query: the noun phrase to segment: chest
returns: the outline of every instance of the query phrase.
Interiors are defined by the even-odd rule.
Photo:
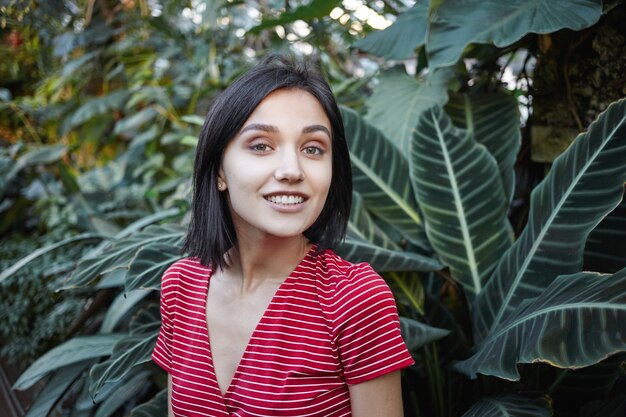
[[[174,389],[172,402],[177,405],[180,399],[188,406],[190,397],[200,407],[226,407],[230,416],[248,416],[242,410],[252,405],[268,411],[263,415],[290,416],[309,414],[319,406],[319,416],[343,415],[349,408],[349,397],[336,347],[330,335],[329,321],[319,303],[318,295],[302,285],[289,285],[255,302],[242,302],[218,291],[199,294],[191,304],[191,298],[185,298],[184,309],[180,309],[180,325],[175,328],[175,350],[178,354],[173,364]],[[193,310],[198,312],[198,320],[187,321]],[[302,400],[298,407],[293,402],[294,397]],[[203,332],[194,330],[203,328],[208,330]],[[335,404],[328,410],[329,404]]]
[[[267,309],[277,288],[268,287],[248,296],[239,296],[231,289],[223,286],[216,282],[209,287],[206,305],[206,320],[214,368],[221,391],[225,393],[234,375],[244,353],[256,328]]]

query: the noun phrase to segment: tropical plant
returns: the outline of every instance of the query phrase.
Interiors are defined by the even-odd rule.
[[[381,72],[370,85],[370,75],[357,79],[347,70],[356,58],[336,50],[364,30],[358,13],[337,1],[315,1],[282,13],[262,8],[264,20],[243,24],[250,37],[271,46],[291,33],[295,50],[309,44],[326,49],[320,54],[339,95],[351,153],[355,192],[347,239],[338,252],[351,261],[369,261],[387,280],[397,298],[404,338],[418,360],[403,376],[406,416],[468,416],[619,416],[626,401],[624,366],[626,335],[620,324],[626,316],[626,203],[623,199],[626,172],[626,99],[611,103],[546,169],[545,178],[529,179],[529,143],[535,114],[520,115],[519,109],[531,110],[541,95],[530,88],[532,66],[550,36],[569,30],[577,47],[593,43],[594,29],[625,9],[623,2],[602,3],[590,0],[484,3],[477,0],[419,2],[408,8],[399,0],[367,5],[370,12],[397,16],[393,25],[354,42],[354,47],[378,56]],[[224,39],[223,27],[211,28],[209,22],[241,18],[232,5],[204,8],[206,28],[192,36],[188,25],[164,26],[164,17],[136,19],[136,10],[101,23],[110,31],[106,42],[99,43],[96,30],[74,33],[76,45],[92,44],[94,51],[66,47],[64,56],[77,55],[45,83],[87,91],[79,74],[90,75],[89,68],[108,68],[96,81],[111,85],[96,97],[75,97],[50,107],[69,109],[60,125],[71,140],[80,140],[82,131],[98,132],[97,147],[123,151],[94,170],[76,174],[63,162],[54,162],[60,179],[84,221],[73,226],[76,233],[21,260],[0,274],[0,283],[43,254],[90,238],[98,242],[73,262],[62,288],[67,292],[80,291],[95,306],[83,319],[83,331],[44,354],[24,372],[14,387],[23,390],[47,378],[47,383],[29,412],[32,416],[46,415],[65,398],[73,397],[74,415],[156,415],[164,412],[166,379],[164,373],[149,361],[159,327],[157,290],[162,272],[177,259],[184,230],[184,195],[197,127],[200,97],[212,96],[250,61],[226,58],[226,51],[241,55],[241,39]],[[513,92],[503,87],[502,77],[507,70],[518,76]],[[174,2],[168,5],[172,22],[187,7]],[[20,99],[10,105],[25,111],[28,102]],[[107,137],[132,141],[126,149]],[[119,214],[117,203],[135,201]],[[127,29],[119,42],[113,39],[121,28]],[[15,188],[15,174],[4,181]],[[363,99],[371,84],[374,91]]]

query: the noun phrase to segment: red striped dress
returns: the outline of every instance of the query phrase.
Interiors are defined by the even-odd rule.
[[[221,394],[213,368],[206,319],[206,302],[211,271],[192,258],[183,259],[173,264],[165,273],[162,280],[161,305],[162,326],[152,357],[155,362],[171,374],[173,385],[171,396],[175,416],[238,416],[305,416],[328,417],[351,415],[348,385],[360,383],[414,364],[400,335],[398,315],[392,294],[383,279],[366,263],[351,264],[329,250],[316,255],[314,246],[278,289],[253,333],[225,395]]]

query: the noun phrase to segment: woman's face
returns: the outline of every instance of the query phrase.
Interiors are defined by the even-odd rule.
[[[301,235],[316,221],[324,206],[332,179],[331,125],[323,109],[315,97],[305,91],[297,89],[281,89],[271,93],[259,104],[238,133],[225,149],[220,170],[220,180],[227,186],[221,190],[227,192],[233,222],[239,237],[260,237],[269,235],[279,237],[291,237]]]

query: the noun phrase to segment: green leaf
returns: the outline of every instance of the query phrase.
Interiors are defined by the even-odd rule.
[[[47,164],[55,162],[62,158],[67,152],[67,146],[60,144],[54,145],[45,145],[35,148],[20,156],[15,164],[21,168],[41,164]]]
[[[115,239],[121,239],[126,237],[142,229],[147,226],[165,219],[176,216],[180,213],[180,209],[175,207],[169,209],[157,212],[143,217],[135,221],[120,231],[115,237]]]
[[[159,289],[161,276],[169,266],[177,260],[181,258],[181,249],[178,245],[174,245],[167,243],[154,243],[143,247],[137,252],[134,258],[131,262],[126,281],[126,291],[131,291],[135,289]]]
[[[471,407],[467,412],[463,414],[463,417],[548,417],[552,416],[549,402],[546,398],[531,399],[515,395],[500,396],[502,397],[486,398],[482,399]]]
[[[435,260],[415,253],[390,250],[379,247],[363,239],[348,232],[347,236],[344,242],[337,247],[337,252],[340,256],[353,263],[364,262],[368,262],[377,272],[394,271],[411,271],[415,270],[424,271],[428,271],[440,269],[441,265]]]
[[[499,325],[525,300],[539,296],[556,276],[574,273],[581,270],[585,242],[590,231],[611,211],[621,202],[626,177],[626,100],[621,100],[610,105],[588,129],[585,133],[579,135],[565,152],[556,159],[548,175],[532,192],[528,223],[518,240],[503,256],[483,291],[475,301],[473,322],[475,330],[475,337],[478,342]]]
[[[354,43],[354,47],[384,58],[394,60],[402,60],[410,58],[414,53],[416,48],[424,44],[426,40],[426,36],[428,25],[429,2],[424,0],[419,0],[412,8],[398,16],[395,22],[384,30],[375,32],[362,39]]]
[[[366,119],[388,137],[394,145],[398,147],[404,154],[408,154],[413,131],[422,112],[433,106],[442,106],[448,101],[447,84],[452,72],[449,68],[442,68],[431,73],[425,80],[417,81],[406,74],[403,70],[395,69],[385,72],[381,75],[379,84],[375,88],[373,94],[367,101],[368,110]]]
[[[423,316],[425,313],[424,308],[425,294],[423,285],[418,274],[413,271],[404,271],[400,272],[390,272],[385,274],[385,278],[399,304],[402,304],[412,310]]]
[[[449,330],[436,328],[417,321],[406,317],[400,317],[400,326],[402,335],[407,347],[410,351],[414,351],[419,348],[425,345],[446,337],[450,332]]]
[[[36,417],[47,416],[52,408],[60,399],[64,395],[68,388],[87,367],[90,361],[79,362],[62,368],[56,371],[52,377],[38,395],[28,410],[26,417]]]
[[[192,115],[186,115],[181,117],[181,120],[189,124],[197,125],[198,126],[202,126],[204,123],[204,118],[198,115],[190,114]]]
[[[162,415],[166,415],[167,411],[167,405],[168,393],[167,389],[164,389],[157,394],[149,401],[134,408],[131,412],[130,417],[152,417]]]
[[[159,334],[160,321],[157,316],[155,320],[149,327],[151,328],[150,332],[130,334],[121,339],[114,347],[111,357],[103,362],[93,366],[90,372],[90,393],[92,397],[96,396],[105,384],[120,381],[136,366],[150,361],[152,352]]]
[[[283,12],[277,19],[265,19],[258,25],[252,28],[249,32],[253,34],[262,31],[260,30],[282,25],[292,23],[298,20],[309,22],[314,19],[320,19],[329,15],[332,10],[341,4],[341,0],[312,0],[310,4],[301,6],[294,10]]]
[[[63,246],[82,240],[86,240],[103,239],[102,235],[91,233],[84,233],[61,241],[56,243],[45,246],[36,250],[18,261],[0,273],[0,283],[17,272],[20,269],[35,259],[45,254]]]
[[[422,238],[422,221],[413,191],[408,176],[409,170],[408,161],[401,151],[392,144],[383,134],[368,123],[352,110],[342,107],[341,111],[345,127],[353,173],[353,188],[363,197],[363,202],[369,211],[385,221],[405,237],[419,244]]]
[[[623,199],[619,206],[606,216],[593,230],[590,234],[585,245],[584,256],[584,265],[583,270],[607,273],[614,273],[624,266],[626,258],[626,199]]]
[[[199,141],[198,137],[189,135],[186,135],[180,139],[180,144],[192,147],[196,147]]]
[[[121,183],[124,177],[126,168],[126,164],[114,160],[109,162],[104,166],[90,170],[77,178],[77,181],[81,191],[83,194],[104,193],[110,192]]]
[[[67,148],[65,145],[57,144],[55,145],[45,145],[37,147],[25,153],[19,157],[8,172],[1,177],[0,178],[0,197],[1,197],[4,189],[17,175],[22,170],[27,167],[42,164],[49,164],[57,161],[63,157],[67,152]]]
[[[92,253],[81,260],[72,274],[65,283],[64,289],[85,286],[102,275],[117,269],[128,269],[137,251],[150,244],[157,243],[174,246],[179,245],[182,240],[184,231],[179,226],[173,225],[154,226],[153,225],[140,232],[134,234],[124,239],[115,242],[107,249],[102,253]]]
[[[515,176],[514,167],[521,142],[520,117],[517,100],[509,93],[501,90],[495,93],[481,94],[453,94],[446,106],[446,110],[455,126],[468,130],[476,142],[485,146],[497,162],[507,202],[510,203],[514,195],[515,183]]]
[[[437,106],[423,113],[415,131],[411,151],[411,176],[420,206],[427,225],[426,230],[430,242],[444,264],[449,265],[454,279],[462,285],[471,299],[478,294],[504,251],[512,244],[512,234],[506,215],[507,204],[503,191],[496,162],[485,148],[474,141],[471,132],[459,130],[452,125],[448,116]]]
[[[376,245],[386,249],[396,250],[400,250],[400,247],[389,238],[382,229],[379,228],[373,220],[367,211],[362,198],[358,193],[353,191],[352,204],[350,218],[348,225],[348,229],[355,235]]]
[[[116,387],[107,398],[99,407],[94,417],[109,417],[123,405],[141,393],[149,379],[151,372],[149,371],[144,371],[142,372],[138,372],[134,375],[133,375],[125,382]]]
[[[82,124],[97,115],[99,115],[122,109],[124,104],[128,97],[128,93],[124,90],[120,89],[103,96],[92,98],[82,103],[69,119],[69,126],[73,127]]]
[[[525,302],[489,333],[486,339],[480,344],[472,357],[456,364],[455,368],[473,378],[479,373],[511,380],[519,380],[516,364],[525,363],[545,362],[558,367],[578,368],[592,365],[617,352],[626,351],[626,334],[623,324],[626,319],[626,268],[613,275],[603,275],[587,272],[559,276],[534,300]]]
[[[153,107],[147,107],[134,113],[118,121],[115,126],[113,134],[117,135],[120,134],[131,135],[138,130],[143,125],[157,117],[158,113]]]
[[[130,312],[137,304],[147,296],[150,292],[146,290],[133,290],[131,291],[119,293],[113,301],[108,309],[100,328],[100,332],[105,333],[111,333],[113,330],[124,316]]]
[[[444,66],[454,65],[460,57],[465,47],[471,43],[493,43],[499,47],[504,47],[512,44],[528,33],[551,33],[564,28],[577,31],[593,25],[600,17],[602,12],[602,0],[573,0],[569,1],[535,0],[484,1],[480,0],[452,0],[443,2],[431,18],[427,47],[429,65],[431,69]]]
[[[52,371],[90,359],[94,359],[111,354],[114,345],[121,339],[122,335],[116,334],[109,334],[105,335],[81,336],[69,340],[50,350],[40,357],[22,373],[12,388],[22,390],[28,389]]]

